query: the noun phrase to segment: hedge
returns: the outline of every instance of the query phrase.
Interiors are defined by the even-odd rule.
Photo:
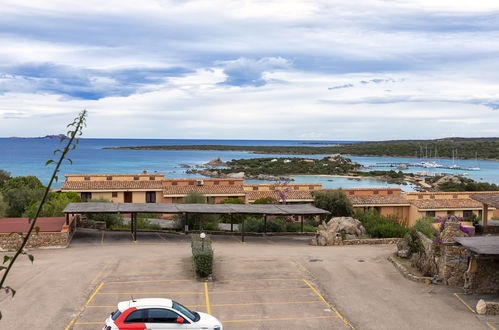
[[[213,261],[214,255],[211,243],[210,237],[208,235],[204,240],[204,248],[201,238],[196,234],[191,235],[192,240],[191,244],[193,259],[193,264],[195,272],[199,277],[206,277],[210,276],[213,272]]]

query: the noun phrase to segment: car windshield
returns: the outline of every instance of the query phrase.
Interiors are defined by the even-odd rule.
[[[195,322],[199,320],[200,318],[199,314],[195,312],[191,311],[187,308],[180,304],[174,301],[173,300],[172,307],[183,314],[188,318]]]

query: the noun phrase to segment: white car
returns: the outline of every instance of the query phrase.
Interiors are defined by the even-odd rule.
[[[216,318],[208,314],[199,312],[192,311],[178,303],[170,299],[158,298],[143,298],[120,302],[117,310],[108,317],[102,330],[145,330],[168,329],[200,329],[223,330],[221,322]]]

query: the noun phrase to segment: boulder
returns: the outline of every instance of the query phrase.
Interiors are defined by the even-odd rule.
[[[313,245],[325,246],[330,245],[338,245],[342,244],[343,239],[357,239],[366,235],[366,231],[359,220],[349,217],[332,217],[327,223],[323,221],[318,227],[315,237],[311,240],[310,244]]]

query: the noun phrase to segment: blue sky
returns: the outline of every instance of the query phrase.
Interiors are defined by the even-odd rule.
[[[26,1],[20,0],[0,3],[0,136],[33,136],[60,133],[67,122],[83,108],[90,110],[86,137],[262,139],[374,140],[460,136],[499,136],[499,3],[495,1],[394,0],[322,1],[126,1]]]

